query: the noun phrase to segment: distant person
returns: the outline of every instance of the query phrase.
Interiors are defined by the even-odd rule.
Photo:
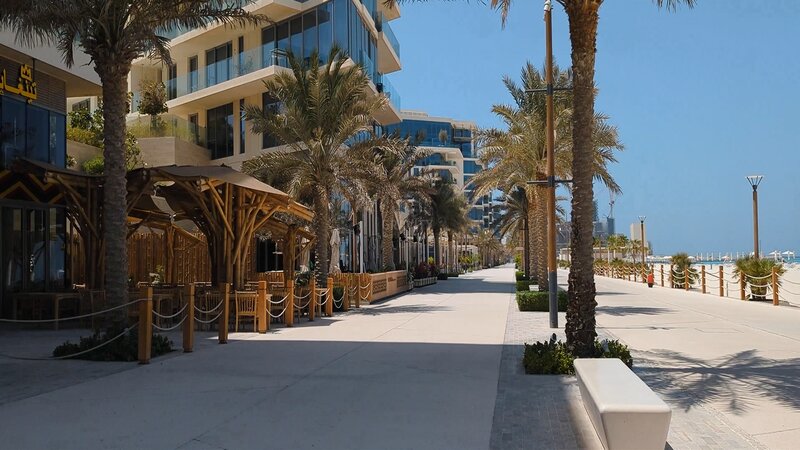
[[[647,276],[647,283],[649,288],[652,288],[654,284],[654,275],[653,271],[650,271]]]

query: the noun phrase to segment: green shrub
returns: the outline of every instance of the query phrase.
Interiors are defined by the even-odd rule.
[[[549,291],[520,291],[516,293],[518,307],[520,311],[549,311]],[[559,290],[558,295],[558,312],[566,312],[568,297],[567,291]]]
[[[519,271],[518,269],[515,274],[516,281],[527,281],[524,271]]]
[[[136,361],[138,357],[138,330],[135,328],[126,334],[108,344],[93,351],[74,357],[74,359],[79,359],[97,361]],[[98,346],[109,339],[119,335],[124,330],[119,328],[112,328],[103,333],[97,332],[93,335],[88,337],[81,337],[78,343],[67,341],[53,349],[53,357],[62,357],[75,354]],[[172,351],[172,343],[167,337],[154,333],[151,348],[151,357],[157,357]]]
[[[532,344],[525,344],[523,359],[523,365],[527,374],[574,374],[574,358],[564,342],[558,341],[554,333],[549,340]],[[628,347],[617,340],[607,340],[599,341],[595,340],[595,358],[618,358],[630,368],[634,364]]]
[[[529,286],[532,285],[536,285],[539,283],[535,280],[520,280],[516,282],[516,290],[519,291],[530,291]]]
[[[778,276],[778,285],[781,286],[781,277],[786,271],[782,264],[770,259],[756,258],[749,256],[735,260],[735,266],[733,270],[733,275],[738,281],[744,273],[745,278],[745,282],[748,286],[751,293],[751,300],[765,300],[768,289],[767,285],[771,285],[771,274],[774,267]]]
[[[453,277],[455,278],[459,277],[459,273],[451,272],[446,274],[448,278],[449,277]]]
[[[443,272],[436,274],[437,280],[447,280],[448,278],[448,274]]]

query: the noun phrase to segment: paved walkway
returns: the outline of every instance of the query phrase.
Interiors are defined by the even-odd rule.
[[[253,334],[231,334],[232,343],[165,359],[54,390],[0,404],[0,434],[3,448],[26,449],[77,449],[100,448],[161,449],[254,449],[258,448],[303,449],[488,449],[511,284],[510,269],[495,269],[452,280],[343,315],[261,335]]]
[[[797,448],[800,441],[800,308],[787,307],[722,298],[713,295],[656,287],[649,289],[646,285],[598,276],[596,283],[598,294],[598,326],[633,347],[638,374],[673,406],[673,424],[670,437],[695,447],[725,448],[764,447],[779,449]]]

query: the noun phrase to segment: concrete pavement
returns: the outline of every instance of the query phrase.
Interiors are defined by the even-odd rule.
[[[800,441],[800,309],[796,308],[721,298],[714,295],[657,287],[649,289],[647,285],[597,276],[597,322],[602,331],[620,338],[633,349],[637,373],[673,407],[674,415],[673,423],[699,423],[696,429],[687,426],[676,435],[676,427],[672,426],[671,435],[715,448],[727,447],[717,439],[721,434],[737,434],[752,446],[779,449],[797,448]],[[702,439],[706,433],[710,434],[707,442]]]
[[[26,449],[85,449],[89,448],[172,449],[330,448],[399,449],[486,449],[489,444],[508,304],[512,288],[509,269],[493,269],[441,283],[361,310],[260,335],[249,333],[231,334],[232,343],[166,359],[157,359],[149,364],[0,405],[0,434],[3,448]]]

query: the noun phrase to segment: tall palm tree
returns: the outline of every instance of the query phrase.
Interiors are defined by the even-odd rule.
[[[446,231],[459,220],[454,216],[465,216],[465,202],[462,194],[456,191],[453,183],[443,180],[437,180],[434,184],[433,190],[429,197],[430,202],[428,208],[429,221],[433,236],[434,242],[434,261],[438,268],[441,263],[440,239],[442,230]]]
[[[106,176],[103,188],[103,219],[105,282],[107,296],[112,303],[121,304],[127,301],[127,279],[128,281],[125,140],[125,116],[128,110],[127,79],[134,59],[147,55],[153,55],[167,62],[171,61],[164,32],[180,27],[187,29],[202,27],[216,21],[241,25],[259,22],[267,18],[250,14],[242,8],[246,0],[174,0],[167,2],[156,0],[52,0],[48,1],[8,0],[0,3],[0,25],[15,30],[19,40],[32,45],[55,44],[69,67],[73,64],[73,49],[76,44],[90,57],[102,83],[104,130],[104,148],[103,152]]]
[[[446,217],[445,221],[447,238],[448,252],[447,260],[449,265],[448,272],[456,272],[457,264],[454,234],[460,233],[468,229],[470,222],[468,217],[469,207],[466,200],[466,196],[460,191],[455,200],[452,210]]]
[[[413,197],[418,200],[424,198],[431,188],[430,179],[424,174],[420,176],[411,176],[412,169],[422,159],[429,155],[429,151],[409,145],[408,139],[400,139],[396,137],[390,137],[389,142],[400,149],[395,152],[376,151],[374,157],[374,168],[370,168],[369,172],[363,175],[376,195],[380,202],[382,225],[382,264],[384,270],[394,270],[393,239],[395,216],[401,204],[408,204]]]
[[[518,85],[508,77],[504,77],[504,83],[515,101],[515,106],[495,105],[492,110],[505,124],[506,130],[481,130],[479,137],[483,145],[481,156],[486,169],[475,176],[472,181],[476,186],[476,194],[481,195],[498,188],[506,192],[519,187],[526,190],[530,228],[529,245],[534,251],[531,258],[531,272],[537,280],[541,289],[547,290],[546,243],[546,191],[541,187],[528,184],[530,180],[544,180],[546,171],[545,124],[545,110],[543,101],[535,97],[527,91],[545,88],[544,76],[529,62],[521,71],[522,84]],[[608,169],[609,164],[616,161],[614,153],[623,149],[615,127],[607,123],[607,117],[596,113],[593,137],[593,168],[594,178],[606,185],[612,192],[619,192],[620,188],[611,175]],[[556,132],[555,153],[555,176],[561,178],[568,178],[573,175],[571,119],[573,111],[571,97],[566,95],[554,104]],[[558,88],[571,85],[571,73],[554,66],[554,79]]]
[[[320,67],[320,59],[316,50],[307,61],[288,52],[287,57],[291,71],[279,74],[265,83],[267,92],[283,106],[277,110],[267,110],[251,105],[245,107],[245,119],[251,121],[253,133],[268,133],[276,138],[284,147],[278,150],[266,152],[243,163],[243,171],[261,179],[268,179],[274,173],[283,174],[286,180],[284,187],[292,196],[310,198],[315,215],[311,226],[315,235],[315,271],[318,283],[324,283],[329,271],[329,241],[331,230],[330,204],[335,193],[346,193],[351,197],[368,197],[364,176],[373,166],[373,156],[376,149],[388,154],[396,151],[396,144],[387,137],[377,137],[372,129],[374,113],[386,106],[388,99],[383,96],[369,96],[369,79],[364,71],[343,67],[348,58],[339,48],[332,48],[325,67]]]
[[[530,276],[528,261],[530,257],[530,248],[528,240],[528,203],[524,188],[517,187],[504,195],[503,200],[503,211],[497,220],[492,223],[492,227],[496,230],[499,235],[503,237],[510,237],[512,242],[521,242],[523,249],[523,263],[525,276],[528,280]]]

